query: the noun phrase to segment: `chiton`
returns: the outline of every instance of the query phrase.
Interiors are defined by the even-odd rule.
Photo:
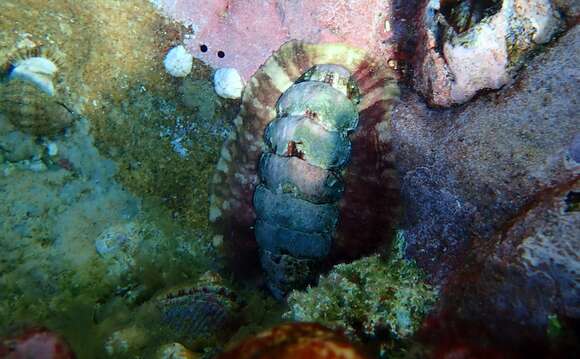
[[[400,212],[399,185],[390,138],[390,107],[399,94],[396,78],[389,67],[367,55],[363,50],[340,44],[309,44],[291,40],[273,54],[248,82],[243,92],[240,112],[234,121],[235,130],[224,144],[213,180],[210,199],[210,218],[224,243],[227,252],[244,266],[239,271],[247,271],[248,259],[260,257],[262,266],[267,274],[267,283],[277,297],[283,297],[289,290],[305,285],[315,278],[320,269],[337,262],[357,258],[391,242]]]

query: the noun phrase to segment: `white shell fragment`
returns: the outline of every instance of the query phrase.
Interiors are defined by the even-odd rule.
[[[214,90],[220,97],[232,99],[237,99],[241,97],[244,84],[242,79],[239,73],[236,69],[232,68],[219,68],[215,73],[213,78],[214,82]]]
[[[184,48],[185,47],[181,45],[171,49],[167,54],[164,60],[164,64],[166,72],[171,75],[175,77],[184,77],[188,75],[191,71],[193,63],[193,56]]]
[[[52,80],[59,68],[50,60],[44,57],[31,57],[15,62],[14,67],[9,76],[10,80],[18,79],[32,83],[42,91],[51,96],[54,95],[54,86]]]
[[[48,155],[52,157],[56,156],[58,153],[58,146],[55,142],[51,142],[47,144],[46,143],[46,147]]]

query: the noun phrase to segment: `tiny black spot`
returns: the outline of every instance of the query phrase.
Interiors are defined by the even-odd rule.
[[[205,53],[206,51],[207,53],[208,49],[207,45],[203,44],[201,44],[200,47],[201,52]]]
[[[217,56],[220,58],[222,58],[226,55],[225,54],[224,52],[220,50],[220,51],[217,52]]]

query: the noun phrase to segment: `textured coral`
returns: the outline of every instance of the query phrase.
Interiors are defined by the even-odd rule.
[[[357,338],[373,337],[386,329],[396,339],[408,338],[417,330],[423,318],[435,300],[436,294],[432,287],[423,282],[423,275],[413,262],[403,259],[400,251],[387,261],[377,256],[368,257],[348,264],[339,264],[327,275],[320,278],[318,285],[303,292],[294,291],[288,298],[290,312],[286,315],[294,320],[319,322],[333,328],[345,330],[351,337]],[[398,239],[398,244],[402,246],[402,236]]]
[[[268,359],[272,358],[283,359],[303,358],[318,359],[330,359],[334,358],[351,359],[363,359],[367,356],[347,340],[343,335],[328,329],[318,324],[304,323],[293,323],[278,326],[258,334],[245,340],[233,348],[227,351],[217,358],[222,359]]]
[[[224,145],[212,183],[210,217],[236,260],[241,261],[245,258],[257,257],[253,228],[256,218],[252,202],[252,198],[259,180],[257,167],[265,144],[263,139],[264,131],[276,113],[275,105],[280,97],[305,71],[317,64],[335,64],[345,67],[359,86],[361,94],[357,110],[359,117],[358,129],[349,137],[352,143],[351,161],[342,175],[345,191],[338,205],[340,214],[331,257],[357,257],[391,240],[400,209],[398,179],[394,166],[389,137],[390,117],[388,110],[398,94],[398,88],[393,78],[392,71],[374,60],[361,50],[338,44],[313,45],[292,41],[281,47],[250,80],[243,93],[241,112],[235,120],[236,130]],[[243,271],[248,272],[248,266],[244,265]]]

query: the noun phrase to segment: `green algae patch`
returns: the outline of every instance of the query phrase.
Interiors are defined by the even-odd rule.
[[[229,122],[239,102],[220,99],[212,89],[210,68],[196,61],[188,78],[176,79],[165,73],[163,59],[169,48],[179,44],[189,30],[162,17],[148,1],[85,0],[5,0],[0,3],[0,86],[6,86],[11,57],[42,46],[49,46],[61,55],[59,65],[65,101],[75,115],[75,122],[63,131],[44,137],[24,133],[10,124],[5,108],[0,105],[0,189],[3,205],[0,209],[0,294],[0,336],[11,336],[20,329],[41,325],[62,334],[81,358],[103,358],[116,338],[134,346],[130,353],[133,357],[155,352],[159,346],[175,339],[174,333],[159,326],[159,316],[152,302],[157,292],[180,283],[195,281],[200,274],[221,267],[210,244],[212,236],[208,228],[208,181],[216,163],[219,149],[229,130]],[[147,336],[130,328],[146,328]]]
[[[236,343],[246,338],[259,333],[265,330],[287,321],[288,320],[283,318],[283,314],[287,309],[286,305],[275,300],[269,293],[262,291],[258,291],[253,288],[243,288],[239,290],[240,296],[244,299],[245,305],[241,313],[241,325],[237,332],[229,338],[228,343]]]
[[[214,170],[214,165],[217,161],[221,144],[228,132],[229,126],[224,120],[225,116],[218,117],[216,113],[217,97],[207,80],[194,82],[188,78],[186,88],[180,93],[178,88],[169,94],[142,90],[142,84],[129,90],[127,95],[120,101],[111,97],[104,100],[110,104],[111,111],[98,118],[104,122],[96,128],[95,135],[102,145],[104,151],[120,165],[117,179],[134,193],[156,201],[161,205],[172,211],[174,216],[185,224],[196,228],[207,229],[209,179]],[[187,98],[187,104],[183,104],[182,98]]]
[[[548,316],[547,334],[549,338],[553,340],[558,338],[562,336],[563,334],[563,326],[557,315],[553,314],[552,314]]]
[[[153,223],[149,217],[154,213],[144,213],[128,223],[137,228],[130,240],[138,242],[138,247],[128,263],[121,263],[123,270],[117,270],[119,257],[103,258],[93,249],[88,248],[82,252],[69,250],[71,254],[58,256],[59,260],[55,261],[56,254],[51,248],[35,249],[31,246],[33,239],[24,239],[20,245],[27,245],[27,251],[22,255],[12,249],[13,255],[3,258],[12,267],[0,276],[0,287],[3,293],[8,293],[0,303],[0,320],[3,324],[0,335],[8,335],[14,330],[31,326],[42,325],[64,335],[71,344],[77,355],[84,358],[105,357],[108,342],[112,334],[128,325],[148,328],[146,337],[131,339],[145,344],[132,351],[135,356],[154,349],[173,337],[174,333],[161,327],[157,313],[151,302],[154,293],[177,282],[196,279],[201,271],[213,267],[209,260],[212,256],[207,249],[201,247],[202,240],[192,240],[196,234],[167,227],[160,221],[157,212]],[[89,257],[81,264],[75,264],[76,256]],[[164,213],[169,223],[171,217]],[[1,249],[8,249],[4,243]]]
[[[351,338],[364,341],[387,337],[394,341],[409,339],[416,331],[437,298],[437,291],[424,281],[424,275],[413,261],[404,259],[402,253],[403,237],[401,232],[396,240],[393,254],[389,260],[377,255],[360,259],[348,264],[337,264],[330,273],[320,278],[318,285],[302,292],[296,291],[291,294],[288,300],[290,311],[285,315],[293,320],[318,322],[333,328],[344,330]]]
[[[48,45],[62,55],[60,70],[67,106],[88,119],[99,151],[119,164],[117,179],[128,189],[137,195],[156,201],[167,208],[186,225],[207,229],[208,203],[208,180],[218,157],[218,151],[229,130],[229,120],[237,108],[238,102],[221,99],[215,94],[210,80],[212,69],[195,59],[191,74],[184,78],[173,78],[164,71],[163,59],[169,49],[182,42],[183,38],[190,30],[161,16],[150,2],[136,1],[89,0],[85,1],[55,0],[48,4],[43,0],[6,1],[0,7],[0,68],[4,74],[9,67],[10,58],[20,51]]]

